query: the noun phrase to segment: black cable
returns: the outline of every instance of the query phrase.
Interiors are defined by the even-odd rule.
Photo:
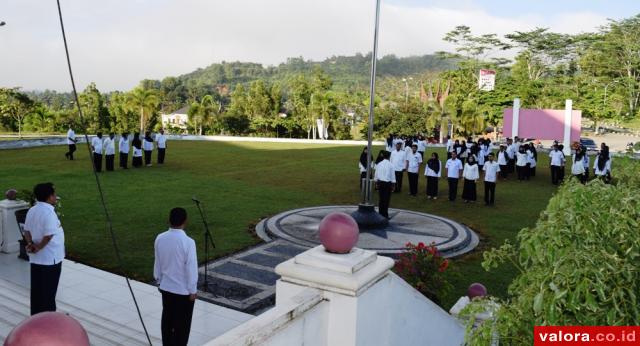
[[[124,268],[115,236],[112,225],[112,221],[105,202],[104,195],[100,182],[92,157],[92,153],[88,135],[86,129],[86,123],[80,105],[72,70],[66,36],[64,26],[60,3],[60,0],[56,0],[63,39],[67,63],[75,101],[85,134],[84,135],[89,155],[90,160],[101,202],[106,219],[107,224],[118,263],[122,273],[125,273]],[[128,276],[124,274],[128,288],[133,299],[137,312],[139,318],[145,333],[145,334],[150,346],[152,344],[150,337],[142,317],[139,306],[129,280]]]

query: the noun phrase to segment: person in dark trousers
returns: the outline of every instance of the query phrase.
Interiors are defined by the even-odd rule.
[[[73,154],[76,150],[76,146],[77,140],[75,137],[75,133],[73,129],[72,129],[70,125],[67,134],[67,136],[68,152],[65,153],[65,157],[70,160],[74,160]]]
[[[501,172],[503,166],[494,161],[494,154],[489,152],[488,160],[483,167],[484,175],[484,197],[485,205],[494,205],[495,199],[495,190],[498,172]]]
[[[37,202],[27,213],[24,227],[26,244],[26,249],[29,254],[29,258],[31,269],[31,290],[30,295],[31,315],[46,311],[56,311],[56,303],[55,299],[61,272],[62,261],[65,256],[64,233],[54,207],[58,201],[53,183],[42,183],[35,186],[33,192]]]
[[[128,154],[130,149],[129,138],[128,139],[129,134],[126,132],[121,134],[121,137],[119,141],[119,166],[124,169],[127,169],[128,161]]]
[[[387,151],[383,151],[383,159],[376,167],[374,178],[379,194],[379,205],[378,212],[389,220],[388,210],[392,191],[396,182],[395,177],[395,170],[389,159],[391,154]]]
[[[143,152],[142,147],[142,143],[140,139],[140,134],[136,132],[132,141],[132,148],[133,146],[132,154],[133,158],[132,159],[132,166],[136,168],[138,168],[142,166],[142,154]]]
[[[158,149],[157,162],[159,164],[163,164],[165,159],[166,147],[166,142],[167,140],[165,135],[164,134],[164,129],[160,129],[160,133],[156,136],[157,147]]]
[[[449,201],[455,201],[457,194],[458,183],[463,167],[462,162],[457,158],[457,154],[454,150],[452,153],[451,159],[448,159],[445,165],[445,167],[447,174],[449,189]]]
[[[500,167],[500,178],[504,180],[508,179],[508,165],[509,157],[507,152],[506,151],[506,146],[502,145],[501,144],[499,151],[497,155],[497,162]]]
[[[114,169],[115,151],[115,135],[114,133],[110,133],[108,138],[104,140],[105,154],[105,161],[106,171],[113,171]]]
[[[427,161],[424,174],[425,174],[427,182],[426,183],[426,193],[428,199],[437,199],[438,193],[438,183],[440,176],[441,178],[442,165],[437,153],[433,152],[430,159]]]
[[[420,166],[422,163],[422,156],[417,150],[418,146],[416,143],[412,143],[411,148],[411,152],[407,155],[406,162],[406,169],[408,177],[409,185],[410,195],[416,197],[418,190],[418,182]]]
[[[395,186],[394,193],[398,193],[401,192],[402,187],[403,173],[405,169],[406,159],[406,155],[407,155],[406,151],[402,149],[402,142],[396,142],[396,147],[390,155],[390,161],[394,167],[395,173]]]
[[[103,147],[102,132],[98,132],[96,136],[92,140],[91,145],[93,154],[94,164],[95,169],[97,172],[101,172],[102,168],[102,161]]]
[[[170,212],[169,218],[170,228],[157,236],[154,245],[155,254],[154,267],[154,277],[159,285],[159,289],[162,295],[162,304],[163,308],[161,320],[161,330],[163,345],[187,346],[189,338],[193,311],[197,291],[198,273],[198,265],[196,252],[195,241],[186,235],[184,229],[187,224],[187,211],[182,208],[173,208]]]
[[[475,202],[477,198],[476,183],[477,179],[479,179],[479,167],[476,161],[474,156],[469,156],[467,161],[464,165],[463,172],[463,187],[462,198],[465,203]]]
[[[142,147],[144,151],[144,161],[146,166],[152,166],[151,162],[153,146],[153,139],[151,136],[151,132],[147,131],[144,138],[143,139],[143,145]]]
[[[550,161],[550,165],[552,184],[558,185],[561,180],[560,175],[561,177],[561,170],[565,160],[564,153],[560,150],[558,145],[554,145],[553,149],[549,153]]]

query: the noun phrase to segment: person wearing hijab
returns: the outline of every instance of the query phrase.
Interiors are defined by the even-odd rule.
[[[493,205],[495,200],[495,190],[497,178],[497,174],[501,171],[501,165],[494,161],[494,153],[489,153],[488,160],[483,167],[484,175],[484,195],[485,205]]]
[[[596,157],[594,161],[594,165],[593,167],[594,171],[594,175],[602,180],[606,183],[610,183],[611,179],[611,161],[609,153],[608,147],[605,146]]]
[[[442,164],[436,152],[433,152],[430,159],[427,161],[424,174],[426,177],[426,193],[428,199],[437,199],[438,193],[438,182],[441,175],[442,168]]]
[[[528,152],[527,150],[529,165],[529,176],[533,178],[536,174],[537,158],[537,149],[536,151],[535,146],[533,143],[529,143]]]
[[[458,157],[461,161],[463,165],[469,154],[469,150],[465,141],[466,140],[462,140],[459,146],[459,147]]]
[[[136,132],[132,141],[133,151],[132,166],[136,168],[138,168],[142,166],[142,154],[143,152],[142,147],[142,143],[140,139],[140,134]]]
[[[386,150],[390,152],[394,149],[394,136],[393,134],[389,134],[386,140]]]
[[[450,159],[451,157],[451,152],[455,151],[455,147],[450,135],[447,135],[446,148],[447,155],[447,159]]]
[[[578,179],[582,184],[586,183],[585,174],[584,164],[583,162],[584,156],[587,152],[582,148],[578,148],[572,157],[572,163],[571,174]]]
[[[360,178],[361,180],[366,178],[367,167],[368,159],[367,154],[368,148],[365,146],[360,156],[359,162]],[[373,167],[373,158],[371,155],[371,161]]]
[[[479,177],[479,168],[476,161],[474,156],[470,156],[464,166],[463,173],[464,184],[463,187],[462,198],[465,203],[475,202],[477,198],[476,187],[476,182]]]
[[[152,154],[153,148],[153,139],[151,136],[151,132],[147,131],[143,140],[143,145],[142,147],[144,151],[144,157],[145,165],[148,166],[152,166],[151,161]]]
[[[516,154],[516,170],[518,178],[518,180],[522,181],[524,180],[528,180],[527,169],[528,157],[526,151],[526,147],[524,146],[520,146],[520,147]]]
[[[408,154],[406,160],[406,169],[408,174],[409,186],[410,191],[409,194],[414,197],[417,197],[419,171],[421,163],[423,162],[421,154],[417,150],[418,147],[416,143],[413,143],[411,147],[412,152]]]

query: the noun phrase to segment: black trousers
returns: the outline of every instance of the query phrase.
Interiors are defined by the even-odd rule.
[[[73,154],[76,150],[76,144],[69,144],[68,147],[68,152],[64,155],[71,160],[74,160],[73,155]]]
[[[476,201],[477,199],[477,194],[475,181],[473,180],[464,179],[464,183],[463,187],[462,198],[463,200],[472,201]]]
[[[31,286],[30,299],[31,315],[47,311],[56,311],[56,304],[55,300],[61,271],[61,262],[54,265],[47,265],[31,264],[30,267]]]
[[[495,182],[491,182],[485,181],[484,184],[484,199],[486,204],[494,204],[495,196],[495,190],[496,184]]]
[[[159,164],[163,164],[164,162],[165,156],[165,152],[166,148],[158,148],[157,163]]]
[[[109,171],[113,171],[114,169],[114,165],[115,155],[105,155],[105,162],[106,170]]]
[[[145,165],[150,165],[151,163],[152,151],[145,150],[144,153],[144,161]]]
[[[525,180],[526,170],[526,166],[516,166],[516,169],[518,180]]]
[[[514,173],[515,169],[515,164],[516,160],[514,159],[509,159],[508,162],[508,172],[510,173]]]
[[[448,178],[449,192],[449,200],[451,201],[455,201],[457,195],[458,183],[459,178]]]
[[[119,166],[126,169],[128,164],[128,153],[120,153],[119,156]]]
[[[138,168],[136,167],[140,167],[142,164],[142,157],[138,156],[139,157],[134,156],[132,160],[132,166]]]
[[[438,193],[438,184],[439,178],[437,177],[427,176],[427,183],[426,192],[427,196],[432,197],[437,197]]]
[[[189,300],[189,295],[180,295],[161,290],[162,298],[162,302],[163,308],[161,322],[161,330],[163,346],[186,346],[188,342],[190,332],[193,310],[194,306],[194,302]]]
[[[97,172],[101,172],[102,168],[102,154],[99,154],[94,152],[93,156],[94,158],[94,163],[95,169]]]
[[[553,165],[551,167],[551,174],[552,184],[556,185],[559,183],[560,179],[560,168],[562,167]]]
[[[508,166],[506,165],[499,165],[500,169],[500,177],[503,179],[507,179],[508,175]]]
[[[401,192],[402,186],[403,175],[403,171],[395,171],[396,183],[394,192],[397,193]]]
[[[413,197],[417,195],[418,187],[418,173],[414,173],[408,172],[408,179],[409,183],[410,193]]]
[[[390,202],[391,195],[392,189],[392,182],[386,182],[378,181],[379,200],[378,211],[383,217],[389,218],[388,210]]]

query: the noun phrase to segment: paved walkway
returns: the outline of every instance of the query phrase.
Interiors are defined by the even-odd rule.
[[[64,312],[79,320],[89,334],[92,345],[148,345],[147,341],[125,281],[123,277],[71,261],[65,260],[62,267],[62,273],[57,296],[58,311]],[[30,282],[28,262],[18,259],[15,254],[0,254],[0,340],[4,340],[13,327],[29,316],[29,292]],[[198,299],[195,306],[189,345],[201,345],[252,318],[253,316],[206,302]],[[130,281],[137,299],[148,331],[154,345],[161,345],[160,321],[162,306],[160,294],[155,286],[136,281]]]

